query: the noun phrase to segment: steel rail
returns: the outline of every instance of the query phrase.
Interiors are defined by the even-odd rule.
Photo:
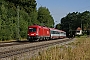
[[[73,39],[65,39],[67,40],[57,41],[59,42],[48,43],[40,45],[30,47],[20,48],[22,49],[12,50],[8,51],[0,52],[0,59],[3,58],[14,56],[20,54],[27,52],[33,51],[36,50],[43,48],[44,48],[58,44],[72,40]]]
[[[29,41],[16,41],[18,42],[14,41],[16,42],[4,42],[0,43],[0,47],[4,47],[16,45],[20,45],[30,43]]]

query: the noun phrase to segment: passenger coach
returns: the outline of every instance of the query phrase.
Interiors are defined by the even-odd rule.
[[[52,28],[50,28],[50,39],[56,39],[65,38],[66,36],[66,32],[64,31]]]

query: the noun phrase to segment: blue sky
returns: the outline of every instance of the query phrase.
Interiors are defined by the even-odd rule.
[[[61,18],[65,17],[70,11],[70,13],[75,12],[83,12],[87,10],[88,11],[90,11],[90,0],[36,0],[37,4],[37,8],[41,7],[39,6],[46,7],[49,9],[49,10],[54,19],[55,24],[61,23],[60,22]]]

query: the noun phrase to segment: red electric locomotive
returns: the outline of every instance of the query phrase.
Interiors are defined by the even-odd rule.
[[[28,29],[28,34],[27,38],[29,41],[38,40],[36,41],[42,40],[46,40],[50,38],[50,29],[49,28],[37,25],[32,25],[34,26],[29,26]]]

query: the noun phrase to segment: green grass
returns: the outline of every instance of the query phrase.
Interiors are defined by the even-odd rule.
[[[78,39],[74,42],[70,43],[66,45],[58,46],[52,47],[48,49],[43,51],[44,52],[39,52],[39,55],[35,57],[33,57],[29,60],[90,60],[90,38],[76,38]]]

